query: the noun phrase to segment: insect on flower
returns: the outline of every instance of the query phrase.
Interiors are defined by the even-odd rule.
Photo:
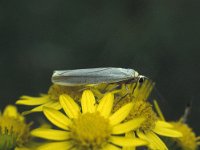
[[[105,68],[92,68],[84,69],[66,70],[62,70],[54,71],[53,75],[52,76],[52,82],[59,85],[70,86],[76,86],[93,84],[110,83],[125,83],[142,82],[144,81],[146,77],[142,75],[138,75],[140,74],[136,71],[132,69],[119,68],[111,67],[107,67]]]

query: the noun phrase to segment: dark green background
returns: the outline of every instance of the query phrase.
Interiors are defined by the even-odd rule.
[[[196,0],[189,1],[185,0],[168,1],[128,0],[121,1],[115,0],[102,0],[98,1],[90,0],[76,0],[72,1],[62,0],[4,1],[0,1],[0,66],[1,70],[0,75],[0,110],[7,104],[14,103],[16,99],[23,94],[34,95],[47,91],[51,83],[50,78],[53,70],[60,69],[67,69],[110,66],[116,67],[133,68],[152,79],[156,82],[157,89],[162,96],[161,105],[167,118],[170,119],[177,119],[183,114],[185,106],[189,100],[193,102],[191,114],[188,121],[198,134],[200,133],[199,125],[200,105],[200,63],[199,65],[200,47],[199,41],[200,35],[200,26],[199,7],[200,2]]]

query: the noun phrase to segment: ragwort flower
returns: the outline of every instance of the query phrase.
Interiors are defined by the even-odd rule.
[[[15,148],[15,149],[19,150],[24,149],[28,149],[24,147],[27,142],[29,141],[30,137],[29,130],[30,124],[26,124],[25,120],[23,116],[19,114],[16,107],[12,105],[8,105],[5,109],[2,114],[0,112],[0,149],[3,150],[7,150]]]
[[[126,93],[119,93],[118,90],[122,86],[117,84],[107,84],[103,83],[101,84],[94,85],[76,86],[63,86],[54,84],[50,86],[50,87],[47,94],[41,94],[40,96],[36,97],[24,95],[20,97],[20,99],[16,101],[16,104],[20,105],[33,106],[34,108],[28,111],[23,112],[24,115],[27,114],[35,112],[40,112],[44,109],[41,108],[45,107],[43,106],[53,108],[57,110],[59,110],[63,107],[60,104],[59,100],[59,96],[63,94],[66,94],[73,98],[76,102],[80,103],[79,101],[81,97],[82,92],[87,89],[91,90],[94,94],[98,102],[104,95],[104,94],[108,92],[117,93],[114,104],[115,103],[118,101],[122,94],[125,95],[130,92],[129,91],[128,89]]]
[[[62,108],[59,101],[59,96],[62,94],[67,94],[74,98],[75,99],[79,99],[81,96],[81,89],[83,89],[83,87],[76,86],[72,87],[63,86],[57,85],[52,85],[49,89],[48,93],[46,94],[42,94],[38,97],[27,96],[25,95],[20,97],[20,99],[16,101],[16,104],[21,105],[35,106],[34,108],[28,111],[23,112],[23,114],[28,114],[34,112],[41,112],[43,107],[49,107],[53,108],[57,110],[59,110]]]
[[[180,121],[176,121],[178,122],[171,122],[171,123],[174,127],[177,130],[182,133],[183,136],[179,138],[177,138],[173,139],[177,142],[178,147],[180,147],[184,150],[197,150],[197,149],[200,145],[200,136],[197,137],[193,131],[187,124]]]
[[[164,142],[161,140],[159,136],[174,137],[179,137],[183,135],[175,129],[172,124],[163,120],[159,120],[159,119],[154,111],[153,112],[152,106],[147,100],[153,88],[154,84],[150,81],[146,80],[142,85],[136,84],[136,87],[132,86],[134,91],[130,97],[131,98],[123,97],[125,98],[121,100],[121,104],[119,102],[115,108],[121,107],[126,101],[132,101],[133,105],[129,115],[126,119],[127,120],[140,117],[145,118],[145,121],[141,124],[139,128],[133,132],[134,136],[135,136],[141,139],[148,141],[149,143],[148,147],[151,149],[162,150],[166,150],[168,149]],[[127,88],[123,89],[121,90],[127,90],[125,89]]]
[[[183,135],[180,137],[166,140],[170,143],[171,147],[179,149],[180,148],[184,150],[197,150],[200,144],[200,136],[196,136],[192,129],[192,128],[189,127],[185,122],[188,115],[188,111],[185,111],[185,113],[182,118],[178,121],[176,121],[170,122],[177,131],[178,131]],[[161,120],[165,120],[165,119],[161,110],[160,109],[159,105],[158,105],[157,101],[154,101],[154,104],[157,111]],[[174,142],[175,140],[175,144]]]
[[[133,105],[131,102],[118,109],[115,113],[111,113],[113,108],[114,96],[112,93],[106,93],[97,105],[97,103],[93,94],[90,90],[85,90],[82,95],[80,106],[69,96],[65,94],[60,96],[59,100],[62,107],[66,115],[65,115],[59,111],[52,108],[44,107],[43,111],[46,117],[56,126],[63,130],[53,129],[49,129],[39,128],[32,131],[32,135],[38,137],[49,140],[53,140],[55,142],[50,142],[37,148],[40,150],[58,149],[62,150],[66,149],[83,150],[109,150],[122,149],[122,147],[134,147],[148,144],[146,141],[132,137],[125,137],[124,134],[132,130],[136,130],[144,120],[143,118],[135,118],[130,120],[126,122],[123,122],[128,115]]]

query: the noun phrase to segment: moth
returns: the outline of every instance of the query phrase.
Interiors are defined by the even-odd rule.
[[[84,69],[64,70],[60,70],[54,71],[51,79],[54,84],[66,86],[75,86],[88,85],[95,84],[108,83],[106,84],[115,83],[123,83],[142,82],[144,81],[146,77],[142,75],[139,75],[139,73],[133,69],[120,68],[112,67],[106,67],[104,68],[90,68]]]

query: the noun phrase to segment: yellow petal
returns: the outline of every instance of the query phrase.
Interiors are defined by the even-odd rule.
[[[47,107],[57,109],[55,110],[60,110],[62,108],[59,102],[57,101],[49,101],[49,102],[34,108],[29,111],[26,111],[21,114],[25,115],[35,112],[41,112],[42,111],[44,106]]]
[[[69,138],[69,133],[65,131],[58,130],[52,129],[38,128],[36,129],[35,129],[31,131],[31,135],[35,136],[36,137],[42,138],[50,140],[57,140],[55,141],[59,140],[57,141],[62,140],[68,140]]]
[[[58,127],[59,127],[65,130],[69,130],[68,129],[69,124],[71,124],[71,120],[68,118],[63,114],[59,111],[56,110],[52,108],[45,107],[44,106],[43,111],[45,115],[48,119],[50,121],[55,125]]]
[[[138,146],[142,146],[147,145],[147,142],[143,140],[135,138],[120,137],[113,136],[109,139],[110,141],[110,142],[119,146],[123,146],[130,147],[135,146],[133,147]]]
[[[107,144],[103,149],[104,150],[120,150],[122,149],[111,144]]]
[[[148,142],[148,147],[153,150],[157,150],[158,148],[159,147],[155,144],[157,143],[153,143],[155,142],[151,139],[147,138],[147,137],[143,132],[137,131],[137,133],[136,131],[137,135],[139,138],[144,140]]]
[[[154,129],[153,130],[154,132],[160,135],[170,137],[182,137],[182,133],[172,128],[173,129],[168,128],[160,127],[156,125]]]
[[[125,137],[131,138],[135,138],[135,133],[133,132],[129,132],[125,134]],[[136,150],[136,147],[132,146],[134,147],[123,147],[122,150]]]
[[[63,142],[53,142],[45,144],[44,144],[41,146],[35,149],[38,150],[67,150],[71,148],[69,147],[73,146],[69,143],[71,142],[65,141]]]
[[[23,105],[28,105],[32,106],[37,105],[41,105],[50,101],[49,96],[47,95],[43,95],[45,96],[38,97],[24,96],[20,97],[20,100],[18,100],[17,99],[16,104]]]
[[[161,119],[161,120],[165,121],[164,115],[163,114],[156,100],[153,101],[155,108],[155,109],[158,114],[158,115]]]
[[[111,112],[113,106],[114,96],[112,93],[109,93],[107,94],[101,99],[99,104],[97,108],[97,111],[99,111],[101,115],[105,117],[106,118],[108,118]]]
[[[165,121],[158,121],[160,120],[156,121],[156,126],[160,128],[160,127],[169,128],[173,128],[173,125]]]
[[[85,90],[82,95],[81,101],[82,113],[86,113],[87,112],[91,113],[95,112],[96,108],[95,103],[96,105],[95,98],[92,92],[88,90]]]
[[[133,103],[129,103],[125,105],[118,110],[112,115],[109,117],[110,123],[111,125],[115,125],[119,123],[125,119],[127,117],[133,106]]]
[[[141,123],[143,123],[145,119],[143,118],[135,118],[137,119],[133,119],[124,123],[120,124],[117,125],[113,127],[112,134],[122,134],[136,129],[140,127]]]
[[[3,116],[7,116],[17,118],[18,116],[19,115],[16,107],[12,105],[7,105],[9,106],[6,106],[5,110],[4,108]]]
[[[80,108],[76,102],[69,96],[65,94],[64,94],[60,96],[59,101],[60,99],[60,104],[61,104],[65,112],[68,116],[70,118],[77,118],[80,113]]]
[[[127,132],[125,135],[125,137],[133,138],[137,137],[135,136],[135,132],[129,131],[131,132]]]
[[[149,133],[146,133],[147,138],[153,140],[151,141],[155,143],[156,146],[157,144],[157,148],[155,149],[164,150],[168,150],[168,149],[164,143],[157,135],[152,132],[147,132]]]

